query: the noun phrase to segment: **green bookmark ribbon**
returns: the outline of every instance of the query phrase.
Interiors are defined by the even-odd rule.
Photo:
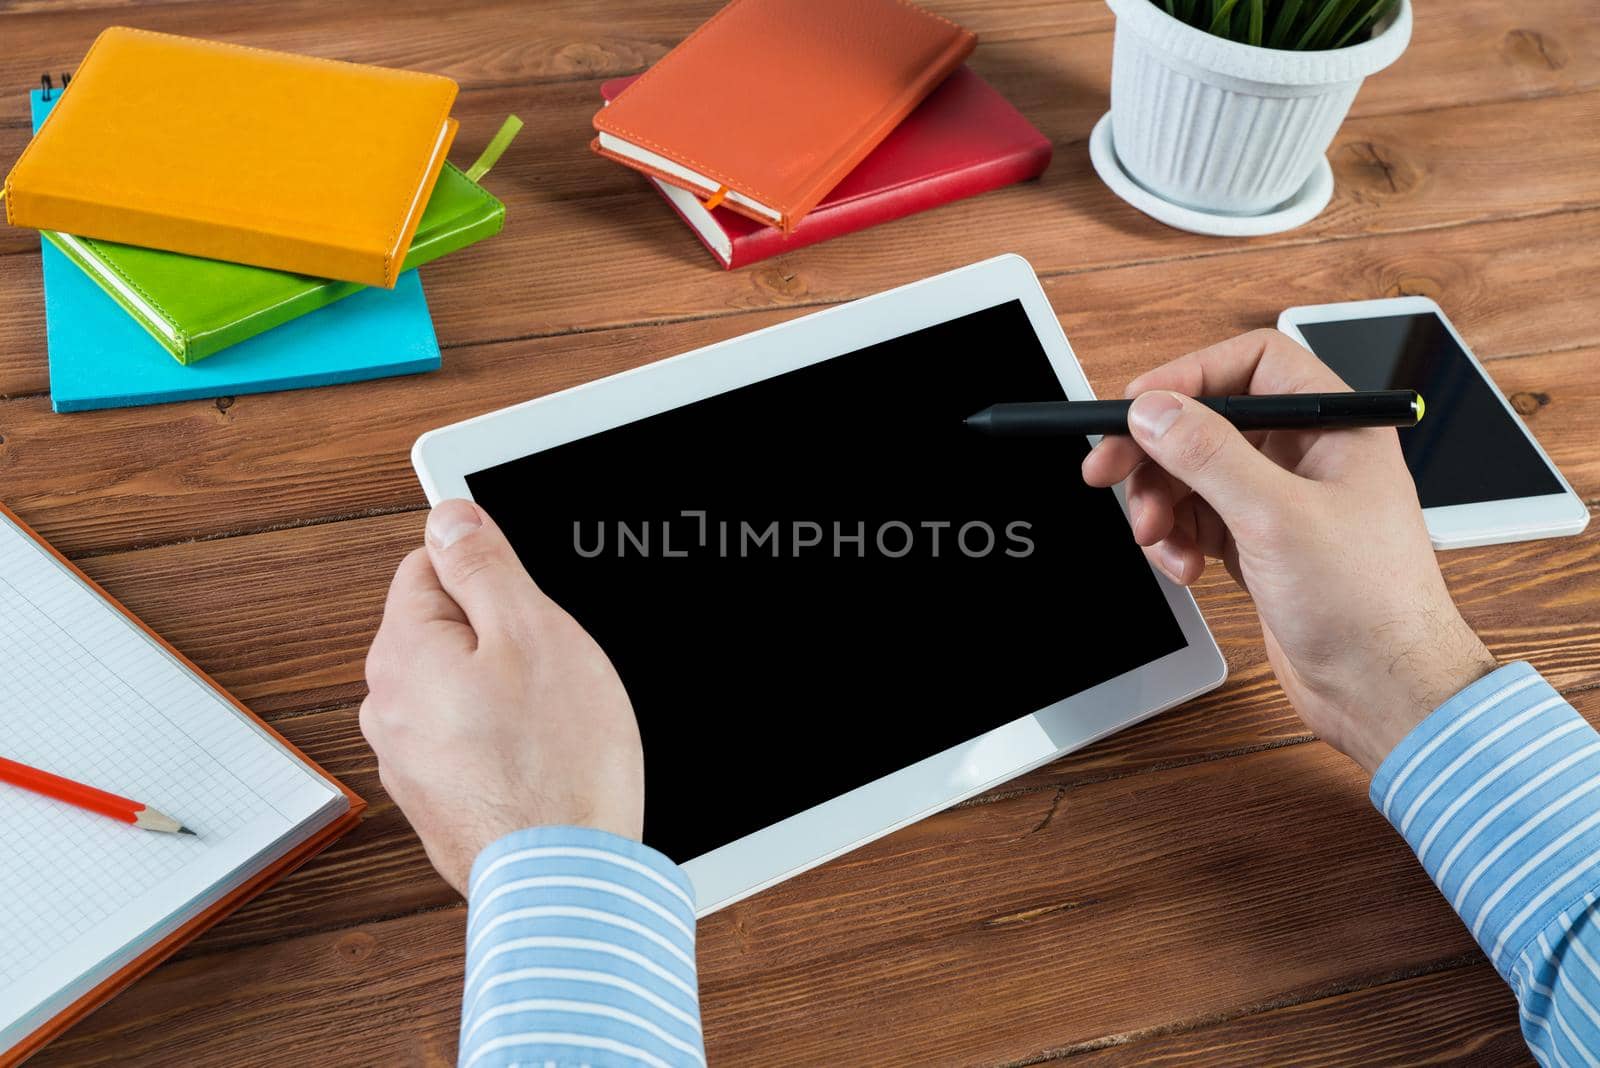
[[[464,173],[467,178],[476,183],[495,165],[523,127],[523,122],[516,115],[510,115],[504,121],[498,131],[475,161]]]

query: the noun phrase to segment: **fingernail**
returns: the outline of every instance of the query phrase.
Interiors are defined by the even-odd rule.
[[[1129,412],[1130,425],[1152,439],[1159,439],[1173,424],[1181,413],[1183,406],[1182,400],[1175,394],[1167,391],[1153,391],[1142,394],[1134,400]]]
[[[1158,551],[1163,568],[1174,581],[1183,584],[1186,567],[1186,561],[1184,556],[1177,548],[1169,542],[1163,542]]]
[[[426,524],[426,537],[429,543],[436,548],[445,549],[463,537],[482,527],[482,517],[477,507],[465,500],[453,499],[442,502],[432,509]]]

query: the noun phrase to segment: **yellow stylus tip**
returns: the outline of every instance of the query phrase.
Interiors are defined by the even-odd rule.
[[[1419,392],[1415,399],[1415,407],[1416,421],[1420,423],[1425,413],[1425,400]]]

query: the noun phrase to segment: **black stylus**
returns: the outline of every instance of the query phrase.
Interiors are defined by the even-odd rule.
[[[1422,396],[1411,389],[1317,394],[1247,395],[1196,398],[1242,430],[1323,429],[1382,426],[1413,427],[1423,416],[1425,405]],[[964,419],[967,427],[996,436],[1128,435],[1127,421],[1131,400],[1094,400],[996,404]]]

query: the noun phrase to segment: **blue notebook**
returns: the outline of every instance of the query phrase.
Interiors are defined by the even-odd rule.
[[[115,302],[58,250],[41,238],[52,407],[59,413],[310,387],[435,370],[440,366],[440,353],[422,287],[416,270],[404,273],[393,290],[368,289],[275,328],[189,366],[180,364]],[[35,131],[53,103],[32,93]]]

